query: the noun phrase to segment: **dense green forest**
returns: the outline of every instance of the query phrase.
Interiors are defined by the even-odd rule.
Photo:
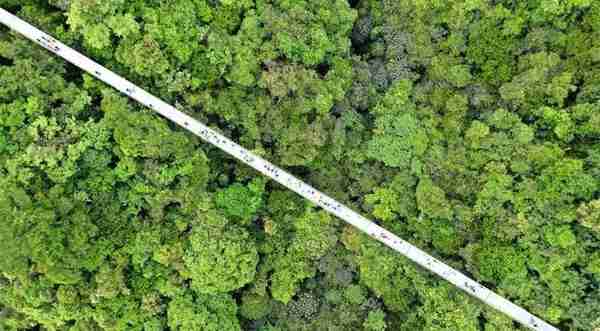
[[[0,0],[0,5],[301,178],[563,330],[600,330],[600,0]],[[195,330],[222,331],[349,330],[506,331],[524,328],[275,183],[20,36],[0,26],[0,330]]]

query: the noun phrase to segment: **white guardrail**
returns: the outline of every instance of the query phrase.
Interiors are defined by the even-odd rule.
[[[0,22],[99,79],[135,100],[158,113],[265,175],[276,181],[333,214],[425,268],[445,279],[457,287],[533,330],[546,331],[559,331],[555,327],[483,286],[461,273],[347,207],[266,160],[256,155],[198,121],[125,79],[3,9],[0,7]]]

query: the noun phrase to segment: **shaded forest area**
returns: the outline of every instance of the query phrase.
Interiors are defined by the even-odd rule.
[[[171,0],[0,0],[0,5],[286,169],[563,330],[600,330],[600,1],[590,0]],[[525,329],[276,184],[30,42],[0,26],[0,330],[200,330],[213,331],[355,330],[500,331]]]

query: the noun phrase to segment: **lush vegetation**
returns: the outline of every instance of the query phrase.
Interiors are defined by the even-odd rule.
[[[347,204],[564,330],[598,330],[600,324],[600,0],[353,0],[43,0],[0,0],[0,5],[78,49]],[[45,50],[0,27],[0,330],[369,330],[523,330],[518,325],[278,185],[133,102]]]

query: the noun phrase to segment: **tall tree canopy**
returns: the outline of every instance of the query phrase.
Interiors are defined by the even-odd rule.
[[[600,1],[586,0],[403,0],[175,0],[171,1],[79,0],[0,0],[0,5],[122,75],[367,216],[563,330],[598,330],[600,326]],[[0,26],[0,330],[370,330],[523,330],[511,321],[271,181],[125,97],[6,28]]]

